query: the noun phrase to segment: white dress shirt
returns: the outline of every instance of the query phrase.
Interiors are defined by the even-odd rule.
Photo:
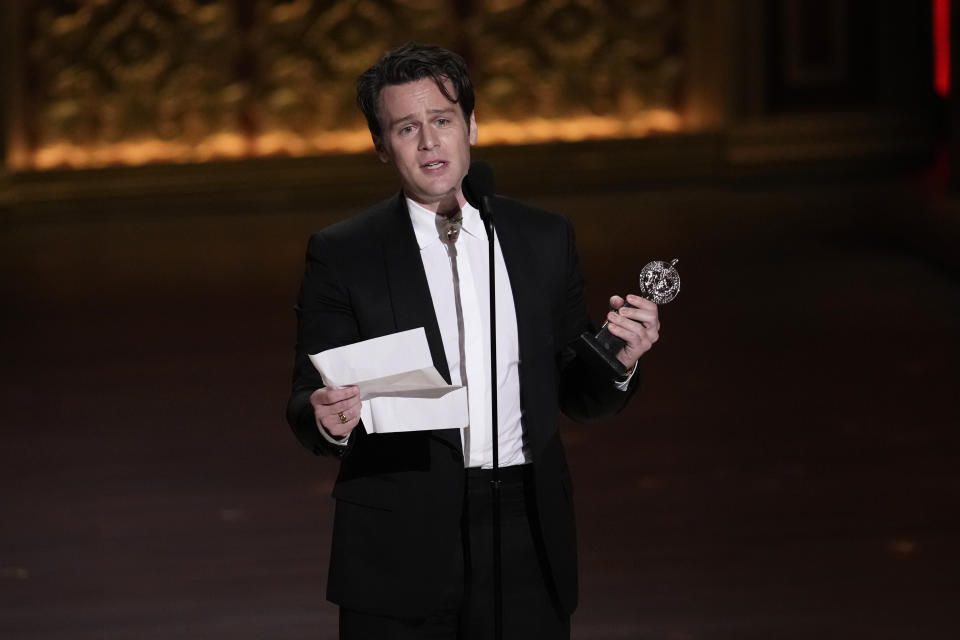
[[[420,251],[442,339],[452,384],[466,384],[468,392],[469,426],[462,431],[465,467],[492,468],[489,299],[489,250],[487,238],[478,210],[468,204],[462,208],[462,228],[455,244],[446,242],[446,220],[407,198],[407,203]],[[518,333],[512,290],[498,240],[495,245],[497,352],[497,380],[499,459],[500,467],[531,462],[530,453],[523,440],[520,401]]]

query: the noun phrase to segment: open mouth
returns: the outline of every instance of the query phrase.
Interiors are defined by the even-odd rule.
[[[433,169],[437,169],[447,164],[445,161],[438,160],[432,162],[426,163],[421,167],[432,170]]]

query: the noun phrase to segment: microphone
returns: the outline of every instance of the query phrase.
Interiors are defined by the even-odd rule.
[[[465,198],[471,205],[479,210],[482,219],[489,234],[492,230],[492,198],[495,192],[493,171],[488,163],[479,160],[473,162],[462,184],[462,190]]]

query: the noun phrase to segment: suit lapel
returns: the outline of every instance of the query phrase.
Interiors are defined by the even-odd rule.
[[[542,430],[546,427],[552,427],[554,423],[543,414],[543,401],[554,387],[552,370],[543,368],[553,362],[553,319],[551,315],[551,307],[544,280],[531,243],[531,236],[520,229],[518,220],[509,213],[508,202],[498,200],[500,207],[496,212],[497,233],[510,281],[516,313],[520,367],[520,388],[524,429],[536,454],[552,434]]]
[[[550,304],[543,286],[544,280],[539,276],[540,268],[535,259],[535,254],[528,240],[518,228],[516,220],[508,214],[506,202],[498,199],[499,209],[494,213],[499,214],[495,221],[497,233],[510,281],[516,313],[519,348],[521,361],[534,362],[531,356],[537,348],[550,341],[552,337],[552,320],[550,316]],[[530,372],[538,376],[537,372]],[[525,387],[521,381],[521,388]]]
[[[390,297],[397,331],[401,331],[423,327],[425,331],[434,366],[446,382],[450,384],[450,375],[443,344],[417,242],[404,197],[401,193],[385,222],[379,229],[384,249],[384,262]],[[457,450],[463,450],[459,430],[447,429],[432,432]]]

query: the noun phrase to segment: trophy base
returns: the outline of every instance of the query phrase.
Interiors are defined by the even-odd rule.
[[[602,346],[594,335],[589,332],[584,332],[578,339],[574,341],[572,346],[577,355],[587,363],[589,367],[601,374],[608,374],[612,378],[621,378],[627,374],[627,370],[619,360]]]

